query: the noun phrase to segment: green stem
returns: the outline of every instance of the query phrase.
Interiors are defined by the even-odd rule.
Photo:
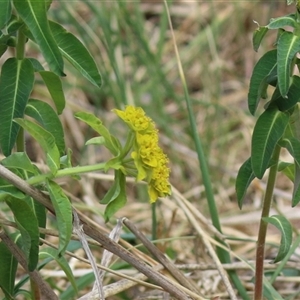
[[[255,283],[254,300],[263,300],[263,287],[264,263],[264,259],[265,243],[268,223],[263,220],[263,218],[268,217],[270,210],[272,202],[273,193],[275,185],[276,180],[278,163],[279,159],[280,151],[281,147],[277,145],[274,151],[273,158],[277,163],[270,168],[268,180],[265,194],[263,202],[262,212],[260,221],[256,253],[256,264],[255,279]]]
[[[156,202],[155,202],[151,204],[152,214],[152,240],[156,240],[157,238],[157,223],[156,206]]]
[[[198,160],[202,176],[203,183],[205,188],[206,198],[208,205],[211,217],[212,222],[215,228],[221,233],[221,225],[219,220],[219,216],[215,200],[208,168],[205,155],[201,141],[199,136],[196,122],[193,110],[192,105],[187,86],[186,81],[177,46],[169,10],[168,9],[168,5],[166,0],[163,0],[167,11],[169,23],[171,30],[173,40],[174,44],[174,48],[177,60],[179,73],[180,78],[183,86],[186,104],[188,112],[192,135],[198,157]],[[228,271],[228,275],[229,275],[242,299],[247,300],[249,299],[247,292],[241,281],[234,270],[232,271]],[[231,259],[229,253],[224,248],[217,247],[216,249],[218,257],[222,263],[231,263]],[[226,246],[224,242],[216,238],[217,241]]]
[[[19,30],[18,33],[17,38],[16,53],[16,57],[19,61],[20,60],[24,59],[25,49],[26,37],[23,33],[23,32]],[[17,148],[17,152],[24,152],[25,148],[24,130],[20,127],[17,138],[16,143]]]
[[[56,174],[54,176],[51,172],[45,174],[39,175],[31,178],[27,180],[27,183],[34,185],[42,183],[47,179],[50,178],[57,178],[67,176],[75,175],[85,173],[102,170],[105,169],[106,163],[99,163],[99,164],[83,166],[79,166],[70,168],[66,168],[61,170],[58,170]]]

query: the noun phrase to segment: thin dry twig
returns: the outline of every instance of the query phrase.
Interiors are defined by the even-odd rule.
[[[171,261],[167,259],[165,255],[147,239],[145,235],[137,229],[135,225],[126,218],[123,218],[123,222],[130,231],[135,234],[136,237],[140,239],[143,244],[156,259],[170,272],[178,282],[187,288],[196,293],[199,293],[199,291],[195,285],[187,279],[181,271],[180,272]]]
[[[39,288],[40,291],[43,296],[43,299],[48,300],[54,300],[58,299],[57,295],[54,292],[50,286],[43,280],[41,276],[37,270],[31,271],[28,270],[27,263],[26,259],[23,253],[19,248],[10,238],[5,232],[2,228],[0,231],[0,238],[9,250],[19,263],[26,271],[30,277],[36,284]]]
[[[237,299],[235,293],[227,276],[226,272],[223,267],[215,251],[210,242],[210,240],[207,236],[207,235],[198,223],[192,213],[186,205],[184,201],[182,201],[182,197],[179,197],[180,193],[173,186],[173,195],[176,201],[180,207],[185,213],[188,219],[191,223],[202,239],[205,246],[214,262],[215,262],[220,275],[231,298],[232,299]]]
[[[146,264],[142,261],[138,260],[135,256],[105,235],[97,230],[95,228],[90,221],[86,216],[77,211],[85,233],[103,245],[103,247],[116,255],[133,266],[142,273],[155,282],[172,295],[177,299],[184,300],[188,300],[192,298],[183,291],[183,286],[181,290],[161,274]],[[21,178],[16,175],[6,168],[0,164],[0,176],[31,197],[42,204],[48,209],[55,214],[54,209],[49,198],[39,190],[29,184]]]

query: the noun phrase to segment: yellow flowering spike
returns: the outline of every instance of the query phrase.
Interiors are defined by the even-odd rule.
[[[171,194],[171,187],[169,181],[169,177],[170,169],[167,167],[168,159],[158,144],[158,132],[152,119],[145,115],[143,109],[139,107],[127,106],[124,111],[120,110],[113,110],[129,127],[134,132],[135,136],[133,146],[133,152],[130,154],[134,161],[135,166],[138,172],[136,179],[138,180],[144,180],[148,182],[148,192],[150,199],[151,204],[156,201],[158,197],[164,197]]]
[[[153,122],[150,118],[146,116],[144,111],[141,107],[126,106],[125,110],[124,111],[118,110],[117,109],[113,110],[122,120],[128,124],[128,125],[132,130],[137,132],[144,131],[150,130],[149,131],[153,130],[154,126]]]

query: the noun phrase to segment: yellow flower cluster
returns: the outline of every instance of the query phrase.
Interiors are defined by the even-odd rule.
[[[156,201],[158,197],[163,197],[170,194],[171,190],[169,178],[170,169],[167,167],[168,159],[158,144],[158,132],[152,119],[146,116],[142,108],[139,107],[127,106],[124,111],[120,110],[113,110],[129,127],[135,134],[134,144],[133,146],[134,150],[131,155],[133,159],[138,172],[137,176],[137,180],[146,180],[148,183],[148,193],[150,197],[150,202],[152,203]]]

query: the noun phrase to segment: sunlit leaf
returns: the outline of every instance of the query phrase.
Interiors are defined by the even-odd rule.
[[[290,249],[290,248],[292,241],[292,229],[291,225],[287,219],[284,216],[280,215],[273,215],[275,216],[268,217],[264,217],[263,220],[275,226],[281,233],[281,238],[279,250],[277,255],[274,261],[274,263],[281,261],[286,255]]]

